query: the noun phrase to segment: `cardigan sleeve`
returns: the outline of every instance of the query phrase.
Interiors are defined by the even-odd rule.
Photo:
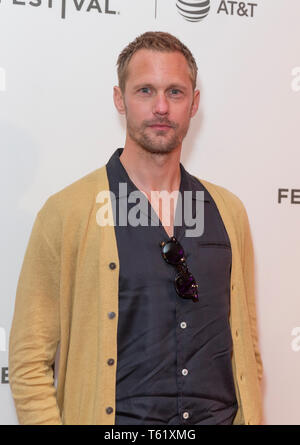
[[[245,287],[251,333],[253,345],[257,366],[257,373],[259,381],[262,381],[263,368],[261,356],[259,350],[259,346],[257,328],[256,303],[255,298],[255,272],[254,251],[248,215],[244,206],[242,203],[241,209],[242,225],[241,223],[242,231],[242,249],[241,256],[243,272],[243,276]]]
[[[23,262],[17,288],[13,320],[10,332],[9,343],[9,380],[18,418],[20,424],[62,424],[61,417],[56,398],[56,389],[54,383],[53,366],[60,337],[59,308],[59,288],[60,264],[58,255],[45,234],[40,213],[35,220]]]

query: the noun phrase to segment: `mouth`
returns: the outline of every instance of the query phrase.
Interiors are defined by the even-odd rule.
[[[173,128],[169,125],[165,124],[153,124],[155,125],[150,125],[149,127],[155,130],[165,131],[170,129]]]

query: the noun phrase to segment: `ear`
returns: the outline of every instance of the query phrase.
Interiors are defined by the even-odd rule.
[[[200,101],[200,90],[195,90],[194,93],[193,103],[191,109],[191,117],[194,117],[198,110]]]
[[[123,96],[121,89],[117,86],[114,86],[113,92],[113,96],[114,102],[116,108],[120,114],[125,114],[125,108]]]

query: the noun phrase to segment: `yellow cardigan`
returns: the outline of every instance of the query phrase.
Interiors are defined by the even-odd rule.
[[[96,201],[99,191],[110,190],[105,165],[87,175],[50,197],[38,213],[32,231],[25,255],[17,289],[14,315],[9,340],[9,380],[20,424],[96,424],[113,425],[115,421],[115,390],[117,357],[118,290],[119,262],[114,226],[100,227],[96,222],[96,214],[100,206]],[[232,361],[236,393],[239,407],[234,424],[259,424],[261,420],[261,405],[260,382],[262,375],[262,365],[258,347],[254,290],[254,271],[252,243],[247,215],[242,202],[233,194],[220,186],[201,180],[215,201],[228,233],[232,248],[231,303],[230,323],[233,341],[233,354]],[[57,390],[54,384],[53,366],[58,346],[59,352]],[[107,364],[110,358],[114,359],[114,365]],[[115,262],[115,269],[109,266]]]

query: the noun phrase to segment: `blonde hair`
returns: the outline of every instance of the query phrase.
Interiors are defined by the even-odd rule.
[[[198,70],[196,62],[190,50],[176,37],[166,32],[147,32],[139,36],[125,47],[118,57],[117,63],[119,86],[124,93],[128,70],[128,66],[132,57],[138,50],[145,49],[161,52],[175,52],[177,51],[182,53],[186,59],[190,69],[191,79],[194,90],[196,87],[197,76]]]

